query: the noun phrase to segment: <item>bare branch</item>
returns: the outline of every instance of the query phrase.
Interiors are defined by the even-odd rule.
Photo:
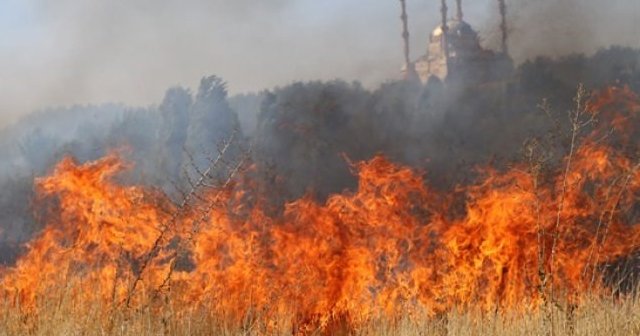
[[[210,164],[204,172],[198,171],[200,177],[197,182],[191,185],[191,189],[187,192],[185,197],[172,216],[168,220],[168,221],[161,225],[159,234],[152,245],[150,250],[143,259],[139,271],[128,292],[126,300],[126,306],[129,307],[130,303],[138,284],[141,280],[144,273],[150,262],[155,258],[166,235],[170,227],[174,225],[176,221],[184,211],[190,201],[191,202],[196,195],[197,190],[202,185],[206,178],[210,175],[212,171],[218,167],[218,163],[222,160],[222,157],[230,147],[230,144],[235,141],[238,131],[234,130],[226,144],[223,148],[220,155]],[[187,151],[187,154],[190,158],[191,162],[194,162],[193,157]]]

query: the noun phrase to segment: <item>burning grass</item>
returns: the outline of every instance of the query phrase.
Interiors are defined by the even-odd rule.
[[[14,267],[2,271],[3,322],[13,333],[52,334],[281,334],[350,333],[361,334],[422,334],[430,329],[435,334],[610,333],[639,332],[632,283],[622,291],[620,270],[631,270],[640,237],[637,214],[640,180],[637,135],[639,99],[627,89],[611,89],[589,98],[581,89],[570,117],[571,126],[565,158],[558,164],[547,164],[544,146],[528,146],[528,160],[505,171],[481,168],[483,178],[450,194],[430,189],[420,172],[393,163],[380,156],[353,166],[360,181],[357,190],[332,196],[324,204],[307,197],[288,204],[282,216],[272,217],[262,210],[261,201],[246,202],[252,184],[240,178],[216,187],[200,188],[178,206],[155,190],[121,185],[113,180],[126,166],[116,154],[82,165],[65,158],[50,176],[37,179],[37,204],[46,225]],[[613,263],[625,266],[611,271]],[[593,318],[605,324],[592,324]]]

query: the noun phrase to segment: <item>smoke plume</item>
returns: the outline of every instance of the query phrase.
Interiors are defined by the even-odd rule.
[[[398,36],[397,2],[391,1],[286,1],[235,1],[173,0],[161,2],[146,0],[128,2],[63,0],[55,3],[41,0],[9,0],[0,2],[0,114],[0,126],[16,120],[17,116],[50,106],[120,102],[130,105],[143,106],[160,101],[166,88],[174,85],[193,86],[203,74],[214,73],[226,79],[231,93],[256,91],[301,80],[330,80],[338,77],[348,80],[359,80],[370,89],[396,75],[402,62],[402,41]],[[574,52],[595,52],[598,48],[613,45],[639,46],[632,32],[637,31],[638,2],[622,0],[609,1],[605,4],[596,0],[540,1],[508,1],[508,17],[512,54],[518,63],[541,54],[556,56]],[[406,4],[412,20],[409,28],[414,59],[424,53],[429,34],[439,23],[439,1],[411,1]],[[500,46],[499,11],[494,0],[480,0],[464,2],[465,20],[481,32],[484,44],[497,50]]]

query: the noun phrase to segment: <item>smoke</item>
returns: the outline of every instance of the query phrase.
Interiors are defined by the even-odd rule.
[[[134,105],[146,105],[160,100],[165,88],[173,85],[192,86],[205,73],[215,73],[229,80],[231,92],[254,91],[303,79],[329,79],[341,76],[364,79],[375,69],[385,69],[372,75],[379,82],[397,72],[398,64],[395,45],[380,57],[377,53],[390,43],[397,42],[397,15],[386,18],[387,13],[378,8],[364,13],[384,23],[383,36],[374,36],[367,24],[355,24],[352,20],[360,6],[333,1],[327,2],[278,0],[270,1],[171,0],[162,2],[149,0],[129,1],[66,0],[53,3],[40,0],[0,3],[0,13],[19,16],[15,23],[0,23],[0,31],[11,33],[10,39],[0,42],[0,110],[4,120],[48,106],[109,102],[116,101]]]
[[[4,0],[0,5],[0,125],[20,115],[49,106],[110,102],[114,101],[134,105],[144,105],[161,100],[165,88],[176,85],[193,86],[203,74],[215,73],[229,81],[231,93],[255,91],[300,80],[358,79],[369,88],[397,75],[402,61],[402,42],[398,34],[397,2],[353,0],[349,1],[275,0],[266,1],[176,0],[161,1],[143,0],[131,1],[65,0],[53,2],[41,0]],[[638,42],[631,32],[637,32],[638,3],[622,0],[604,3],[595,0],[535,1],[512,0],[508,2],[512,54],[518,62],[539,54],[557,55],[575,52],[591,52],[600,47],[615,44],[637,46]],[[413,59],[424,53],[429,34],[439,22],[439,1],[409,1],[408,8]],[[481,0],[464,2],[465,19],[481,32],[485,45],[500,49],[499,12],[495,0]]]
[[[0,76],[4,79],[0,85],[0,110],[5,118],[48,106],[122,101],[129,104],[144,105],[160,99],[166,87],[176,84],[192,84],[203,74],[216,68],[216,72],[233,77],[248,76],[249,70],[232,60],[239,53],[259,55],[264,46],[255,43],[253,52],[247,42],[259,26],[261,35],[278,35],[271,32],[289,1],[277,0],[264,2],[242,1],[157,1],[143,0],[130,2],[116,1],[91,1],[64,0],[53,3],[41,0],[28,0],[23,2],[15,1],[0,5],[0,12],[18,16],[20,21],[13,24],[10,39],[2,46]],[[236,70],[225,72],[232,64]]]
[[[556,57],[573,53],[594,53],[600,48],[616,45],[639,47],[640,43],[636,36],[640,29],[638,18],[640,14],[640,2],[624,0],[601,1],[595,0],[544,0],[536,1],[512,0],[506,2],[508,12],[507,18],[509,37],[509,51],[516,61],[521,62],[536,56],[543,55]],[[499,48],[501,39],[499,5],[492,2],[487,8],[487,12],[491,14],[481,26],[480,30],[488,45]]]

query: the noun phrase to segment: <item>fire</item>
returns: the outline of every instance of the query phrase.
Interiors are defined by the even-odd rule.
[[[165,219],[170,204],[156,195],[137,187],[122,187],[111,182],[110,178],[127,167],[117,156],[113,154],[94,163],[78,166],[69,157],[60,162],[51,176],[37,180],[38,202],[44,209],[41,214],[47,224],[41,235],[28,245],[28,251],[3,280],[3,290],[15,300],[26,306],[34,303],[38,297],[46,297],[52,288],[60,288],[77,281],[85,283],[93,289],[86,291],[87,299],[109,299],[123,290],[123,279],[118,276],[121,272],[128,273],[124,266],[127,260],[137,260],[151,247],[159,226]]]
[[[563,162],[541,174],[523,162],[504,172],[485,168],[482,179],[452,195],[429,188],[420,171],[394,164],[382,156],[354,165],[359,181],[357,190],[335,195],[322,204],[308,197],[289,203],[281,217],[268,216],[260,207],[241,203],[242,189],[238,184],[208,190],[200,197],[205,203],[180,207],[155,190],[118,184],[116,175],[128,168],[115,153],[95,162],[78,164],[69,159],[62,160],[50,176],[37,179],[37,202],[45,228],[32,242],[14,267],[3,270],[1,296],[26,311],[36,314],[43,301],[61,291],[81,305],[98,304],[104,307],[139,306],[164,307],[167,301],[178,315],[196,309],[238,323],[249,317],[263,320],[275,329],[286,325],[299,333],[344,324],[355,326],[381,316],[394,318],[421,314],[434,315],[457,309],[478,309],[482,310],[534,308],[560,299],[578,303],[585,295],[610,292],[602,278],[602,265],[637,251],[640,229],[633,214],[640,189],[639,163],[634,161],[629,132],[633,132],[640,100],[627,89],[610,89],[590,100],[586,116],[598,110],[602,119]]]

